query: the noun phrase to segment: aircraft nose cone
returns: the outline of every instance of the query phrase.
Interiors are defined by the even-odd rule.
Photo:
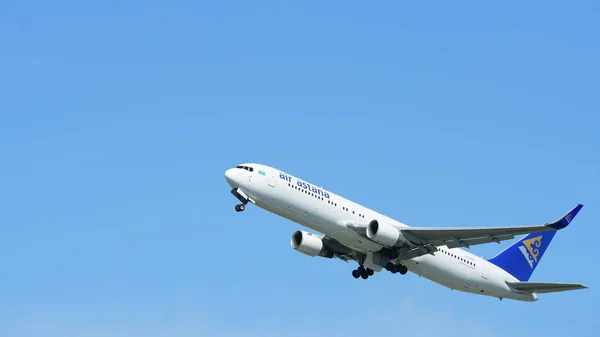
[[[225,172],[225,177],[228,183],[233,187],[235,175],[236,169],[231,168],[226,171]]]

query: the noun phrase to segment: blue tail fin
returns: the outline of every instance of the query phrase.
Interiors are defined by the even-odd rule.
[[[548,226],[558,229],[543,232],[531,233],[518,241],[488,261],[503,269],[515,277],[520,281],[528,281],[541,259],[543,255],[557,231],[559,229],[565,228],[574,218],[583,206],[578,205],[558,220]]]

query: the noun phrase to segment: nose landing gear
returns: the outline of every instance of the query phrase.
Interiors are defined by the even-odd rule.
[[[243,191],[238,188],[231,189],[231,193],[242,203],[235,206],[236,213],[237,212],[241,212],[245,210],[245,205],[249,202],[249,198]]]

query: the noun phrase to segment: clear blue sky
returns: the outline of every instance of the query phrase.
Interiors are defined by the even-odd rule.
[[[520,334],[543,336],[597,336],[599,208],[600,164],[600,80],[599,7],[597,2],[515,1],[490,4],[470,0],[461,4],[345,1],[209,1],[52,2],[8,0],[0,8],[0,335],[9,337],[132,336],[304,336],[308,333],[347,337],[421,335],[502,336]],[[537,224],[556,219],[578,202],[586,205],[570,227],[556,236],[531,280],[581,282],[592,289],[544,296],[536,303],[510,302],[451,291],[413,274],[404,276],[381,273],[365,281],[351,278],[352,264],[304,256],[289,247],[289,238],[300,226],[254,207],[238,215],[223,174],[227,168],[249,160],[277,167],[414,226],[488,226]],[[474,252],[488,258],[505,247],[507,243],[473,248]]]

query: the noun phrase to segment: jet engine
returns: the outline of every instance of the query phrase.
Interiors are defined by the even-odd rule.
[[[366,234],[368,238],[378,243],[387,247],[396,247],[403,246],[407,241],[398,228],[386,222],[382,222],[377,220],[372,220],[368,225],[366,230]]]
[[[321,237],[311,233],[303,231],[297,230],[292,236],[291,240],[291,244],[292,248],[305,254],[313,257],[318,255],[323,257],[332,258],[334,255],[334,253],[325,247]]]

